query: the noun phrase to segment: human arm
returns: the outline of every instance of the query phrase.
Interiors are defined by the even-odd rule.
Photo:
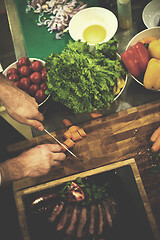
[[[153,143],[152,148],[152,150],[156,152],[160,150],[160,127],[156,129],[153,133],[150,139]]]
[[[26,177],[36,177],[41,176],[47,174],[50,170],[52,166],[58,166],[62,163],[61,162],[65,160],[66,156],[61,150],[63,149],[57,144],[42,144],[44,145],[39,145],[24,152],[18,156],[14,158],[6,160],[6,161],[0,164],[0,169],[2,181],[2,185],[12,182],[12,181],[20,179]]]
[[[43,115],[39,112],[38,108],[38,104],[35,99],[25,92],[12,84],[3,74],[0,74],[0,101],[2,102],[6,109],[9,115],[20,123],[28,125],[32,127],[34,127],[41,131],[45,128],[43,126],[41,122],[42,120],[43,122]]]

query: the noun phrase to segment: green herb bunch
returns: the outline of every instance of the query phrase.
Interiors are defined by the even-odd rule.
[[[48,69],[48,74],[47,72],[48,79],[47,83],[48,89],[46,93],[51,95],[54,101],[61,103],[73,111],[74,113],[91,112],[95,109],[99,109],[100,110],[104,107],[109,108],[114,99],[113,88],[118,78],[123,77],[126,73],[126,72],[121,61],[117,56],[117,43],[118,43],[116,39],[112,39],[106,43],[104,43],[97,45],[94,53],[90,52],[90,48],[88,44],[80,41],[69,42],[61,54],[51,54],[46,60],[46,66]]]
[[[83,182],[82,178],[77,178],[76,180],[78,185],[82,188],[85,194],[86,202],[88,204],[92,202],[98,202],[103,199],[103,200],[107,198],[108,196],[108,190],[107,192],[108,183],[102,184],[104,185],[99,185],[92,181],[89,181]]]
[[[87,205],[91,203],[92,202],[98,202],[107,198],[108,196],[108,183],[104,183],[103,185],[96,184],[96,183],[92,181],[87,179],[83,179],[79,177],[74,181],[81,189],[82,189],[85,195],[85,198],[83,202],[82,203],[83,205]],[[63,185],[62,189],[60,189],[59,193],[63,199],[67,201],[68,197],[69,190],[72,182],[70,181]]]

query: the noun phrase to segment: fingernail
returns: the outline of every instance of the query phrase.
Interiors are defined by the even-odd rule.
[[[39,126],[38,129],[39,131],[43,131],[44,129],[43,125]]]

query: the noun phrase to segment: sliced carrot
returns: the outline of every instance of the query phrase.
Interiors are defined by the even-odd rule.
[[[91,117],[93,118],[97,118],[102,116],[102,114],[100,113],[92,112],[94,113],[90,113]]]
[[[70,131],[68,129],[65,133],[64,131],[64,134],[63,134],[66,139],[73,137],[72,136]]]
[[[70,138],[66,139],[63,143],[64,144],[69,148],[73,147],[75,144],[75,142],[71,139]]]
[[[84,132],[84,128],[83,130],[82,128],[78,130],[78,133],[81,135],[79,136],[85,137],[87,135],[85,131]]]
[[[78,131],[71,133],[72,137],[72,140],[75,141],[82,139],[82,137],[78,132]]]
[[[69,128],[68,130],[72,133],[75,132],[80,128],[78,126],[74,125],[70,127]]]
[[[69,127],[73,125],[72,122],[68,119],[63,119],[62,121],[66,127]]]
[[[65,145],[64,143],[63,144],[65,147],[61,146],[62,147],[62,150],[64,152],[66,151],[66,148],[68,149],[68,146]],[[65,147],[67,147],[65,148]]]

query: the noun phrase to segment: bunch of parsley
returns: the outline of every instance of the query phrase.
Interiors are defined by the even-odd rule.
[[[85,195],[85,201],[82,202],[82,205],[88,205],[93,202],[98,202],[100,201],[108,198],[108,193],[109,183],[107,182],[102,185],[96,184],[92,179],[88,180],[88,178],[85,179],[78,177],[74,182],[82,189]],[[61,196],[64,200],[68,200],[68,194],[70,190],[70,187],[72,183],[72,181],[68,181],[70,182],[67,182],[62,185],[62,189],[61,189],[58,191]]]
[[[51,54],[46,60],[46,66],[48,69],[48,79],[47,83],[48,87],[47,94],[51,95],[54,101],[59,102],[71,109],[72,109],[74,113],[91,112],[95,109],[101,110],[104,106],[105,107],[109,108],[114,99],[113,90],[113,86],[115,85],[117,78],[124,76],[126,73],[121,60],[117,58],[117,39],[113,39],[105,43],[97,45],[94,53],[90,52],[90,49],[88,44],[80,41],[70,42],[60,54]]]

